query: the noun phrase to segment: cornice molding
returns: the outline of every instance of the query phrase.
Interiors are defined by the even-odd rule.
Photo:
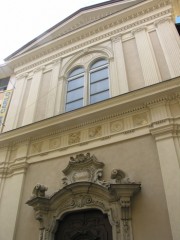
[[[155,137],[156,141],[161,140],[167,138],[176,137],[180,135],[180,124],[169,124],[167,125],[156,127],[150,130],[151,134]]]
[[[0,166],[0,178],[6,178],[10,177],[14,175],[21,174],[25,173],[27,169],[29,164],[26,162],[26,158],[22,158],[24,159],[20,161],[16,161],[12,163],[7,163],[3,166]]]
[[[84,33],[79,36],[68,41],[66,41],[62,44],[57,44],[57,45],[45,50],[45,49],[40,53],[34,56],[31,60],[36,60],[39,58],[41,58],[46,55],[63,48],[68,47],[68,48],[58,53],[54,54],[39,61],[16,71],[15,73],[18,74],[31,69],[42,64],[46,63],[70,53],[71,52],[76,51],[81,48],[86,48],[90,45],[99,41],[103,41],[110,40],[111,36],[119,34],[124,34],[131,30],[133,28],[141,25],[159,18],[165,15],[171,15],[171,7],[160,12],[143,18],[143,16],[168,5],[170,1],[161,1],[161,2],[154,6],[140,11],[135,14],[133,14],[123,18],[121,17],[117,18],[114,22],[107,24],[103,26],[100,26],[91,31]],[[73,46],[71,45],[77,42],[89,37],[92,37],[98,33],[105,31],[120,24],[124,25],[125,26],[123,26],[117,29],[112,30],[97,37],[92,38],[89,40],[83,42],[83,43]],[[135,21],[126,25],[124,24],[127,22],[131,20],[133,20],[142,15],[142,19]],[[27,63],[28,60],[24,61],[20,61],[18,65],[16,66],[17,68]],[[55,41],[61,41],[61,39],[57,40]]]

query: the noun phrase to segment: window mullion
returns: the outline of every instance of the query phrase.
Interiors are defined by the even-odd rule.
[[[85,69],[84,82],[84,105],[88,105],[89,103],[89,96],[88,98],[89,92],[88,94],[89,90],[88,87],[89,89],[88,82],[89,80],[88,73],[87,69]]]

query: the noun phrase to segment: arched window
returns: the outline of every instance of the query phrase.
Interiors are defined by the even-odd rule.
[[[70,111],[81,107],[85,104],[83,104],[84,94],[84,69],[83,67],[79,67],[70,72],[70,73],[68,77],[67,93],[66,98],[66,111]]]
[[[78,67],[72,70],[69,74],[67,80],[68,80],[67,84],[66,105],[65,111],[67,112],[73,110],[83,107],[85,105],[92,104],[106,99],[110,97],[109,88],[109,78],[108,61],[105,59],[98,59],[97,61],[93,62],[88,71],[85,71],[83,67]]]
[[[104,100],[108,98],[109,98],[109,85],[108,68],[108,64],[107,60],[103,59],[96,61],[95,63],[91,65],[90,72],[90,102],[91,104],[97,102]]]

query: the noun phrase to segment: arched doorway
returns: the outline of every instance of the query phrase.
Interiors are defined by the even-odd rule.
[[[108,217],[106,214],[104,214],[99,210],[92,209],[94,210],[89,210],[81,211],[70,213],[60,220],[58,226],[57,230],[55,234],[55,240],[112,240],[112,228],[109,222]]]
[[[33,188],[33,196],[27,202],[28,205],[33,207],[35,211],[35,215],[40,224],[39,240],[43,240],[117,240],[121,239],[126,240],[131,240],[133,237],[131,223],[131,200],[134,194],[138,192],[141,186],[139,183],[131,182],[122,170],[118,169],[114,169],[112,172],[110,181],[105,181],[102,177],[104,164],[102,162],[98,162],[95,156],[88,153],[86,155],[80,154],[75,157],[71,157],[68,166],[62,172],[66,175],[63,179],[64,187],[50,196],[44,193],[48,189],[44,185],[38,184]]]

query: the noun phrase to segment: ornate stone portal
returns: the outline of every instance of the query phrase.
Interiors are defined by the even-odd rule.
[[[113,240],[132,240],[131,215],[131,197],[140,190],[140,183],[131,182],[126,176],[124,172],[118,169],[113,170],[109,181],[102,180],[103,174],[103,170],[104,164],[97,161],[96,157],[87,153],[86,155],[82,154],[76,155],[76,157],[71,157],[68,166],[63,171],[65,177],[62,179],[64,187],[50,196],[46,195],[47,187],[38,183],[34,188],[32,198],[26,202],[28,205],[34,207],[36,219],[40,222],[40,240],[54,240],[54,235],[58,226],[58,220],[62,219],[67,214],[74,211],[93,209],[100,209],[103,213],[108,215],[109,221],[112,227]]]

